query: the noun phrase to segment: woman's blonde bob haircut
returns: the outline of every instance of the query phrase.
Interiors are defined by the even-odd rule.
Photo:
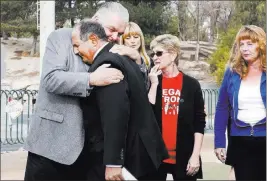
[[[123,35],[120,38],[120,44],[123,45],[124,45],[124,41],[126,37],[137,35],[141,36],[140,37],[141,43],[140,49],[139,47],[139,52],[147,67],[148,69],[150,66],[150,59],[146,51],[145,47],[145,43],[144,36],[141,29],[137,24],[133,22],[129,22],[125,30]]]
[[[150,44],[150,48],[152,51],[155,47],[159,46],[164,49],[168,51],[169,52],[176,54],[176,59],[175,57],[174,62],[178,67],[179,62],[180,52],[180,42],[178,37],[170,34],[163,34],[158,36],[154,39],[153,39]]]
[[[248,39],[255,43],[259,44],[258,45],[260,63],[260,67],[262,71],[266,71],[266,35],[263,29],[257,26],[253,25],[246,25],[248,26],[243,26],[239,31],[236,36],[231,53],[229,63],[229,65],[231,69],[239,74],[241,78],[243,78],[247,76],[248,72],[248,66],[244,59],[242,57],[240,50],[240,41]]]

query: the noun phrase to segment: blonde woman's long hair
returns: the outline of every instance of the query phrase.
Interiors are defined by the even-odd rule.
[[[229,62],[228,62],[231,69],[239,74],[241,78],[243,78],[247,76],[248,72],[248,66],[244,59],[242,57],[240,50],[240,41],[242,40],[249,39],[253,42],[254,42],[258,43],[259,47],[259,51],[260,67],[262,71],[266,71],[266,35],[263,29],[257,26],[253,25],[246,25],[248,26],[243,26],[239,31],[236,36],[235,41],[232,48],[230,57]]]
[[[124,45],[124,41],[126,37],[135,35],[139,35],[141,40],[141,44],[139,50],[139,52],[147,67],[148,68],[150,67],[151,61],[150,63],[150,58],[147,53],[145,47],[145,43],[144,36],[141,29],[137,24],[133,22],[129,22],[125,30],[123,35],[120,38],[120,44],[123,45]]]

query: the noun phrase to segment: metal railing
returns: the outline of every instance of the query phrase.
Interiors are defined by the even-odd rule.
[[[218,96],[219,89],[202,89],[202,92],[205,105],[206,119],[206,125],[205,129],[208,130],[214,130],[214,120],[216,107]]]
[[[36,99],[38,92],[37,90],[29,90],[26,89],[22,90],[1,90],[1,145],[10,145],[23,144],[28,133],[30,123],[30,119],[32,114],[34,110]],[[206,131],[213,130],[215,110],[218,96],[218,89],[202,89],[203,96],[205,103],[205,108],[207,116],[206,117]],[[10,114],[6,111],[7,105],[11,100],[17,100],[23,104],[23,110],[19,117],[15,119],[10,119]]]
[[[5,145],[7,144],[11,145],[16,144],[22,144],[27,136],[28,130],[29,130],[30,118],[34,110],[35,100],[36,102],[36,96],[38,92],[37,90],[28,90],[24,89],[22,90],[1,90],[1,145]],[[23,109],[20,116],[15,119],[11,119],[9,113],[5,111],[7,110],[7,104],[13,100],[15,100],[19,102],[23,105]]]

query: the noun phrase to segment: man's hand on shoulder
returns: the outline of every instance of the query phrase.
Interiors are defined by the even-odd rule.
[[[142,63],[141,61],[141,57],[138,51],[130,47],[129,47],[122,45],[114,45],[110,50],[110,52],[114,53],[118,53],[119,55],[123,55],[127,56],[132,59],[138,64],[140,65]]]
[[[117,69],[113,68],[107,68],[111,65],[109,64],[103,64],[94,71],[95,72],[90,73],[90,75],[89,82],[90,86],[104,86],[109,85],[115,83],[119,83],[124,77],[121,71]]]

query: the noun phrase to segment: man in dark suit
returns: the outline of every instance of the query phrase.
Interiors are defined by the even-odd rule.
[[[122,180],[122,166],[126,167],[132,174],[140,180],[143,178],[148,179],[156,179],[149,175],[154,172],[168,155],[151,107],[149,103],[143,78],[140,70],[135,62],[128,60],[130,58],[108,52],[114,46],[107,41],[104,29],[100,24],[88,21],[83,21],[78,25],[79,33],[77,35],[81,40],[78,51],[84,62],[91,64],[89,72],[93,71],[103,64],[108,63],[112,67],[122,71],[124,78],[121,82],[103,87],[94,87],[90,96],[81,100],[81,105],[85,122],[85,129],[87,129],[89,140],[88,146],[90,158],[88,160],[89,167],[88,176],[89,179],[104,180]]]

